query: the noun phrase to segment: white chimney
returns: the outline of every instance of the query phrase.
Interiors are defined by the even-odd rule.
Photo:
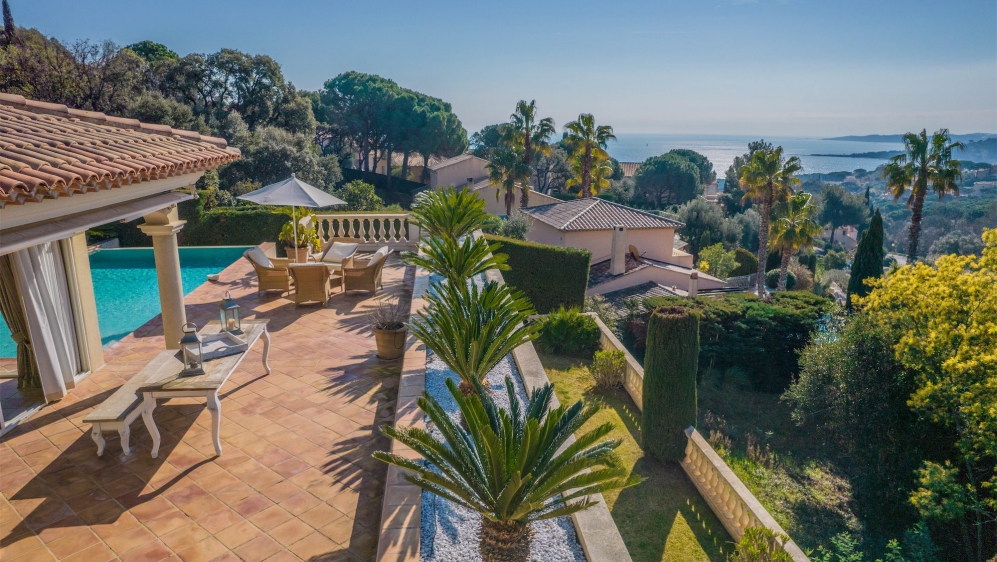
[[[689,280],[688,297],[696,297],[698,294],[698,271],[694,271],[690,275]]]
[[[611,275],[620,275],[625,273],[625,269],[627,246],[626,228],[623,226],[615,226],[613,229],[612,239],[610,271]]]

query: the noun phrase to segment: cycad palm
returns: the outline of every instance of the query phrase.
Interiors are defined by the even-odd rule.
[[[418,195],[410,213],[410,221],[431,236],[456,240],[484,226],[488,218],[484,201],[474,193],[465,188],[458,189],[452,186],[435,190],[428,190]]]
[[[412,333],[420,340],[462,379],[461,388],[463,392],[473,392],[473,381],[481,380],[503,358],[518,346],[533,340],[538,336],[539,325],[525,323],[535,311],[530,303],[522,293],[504,284],[488,282],[481,288],[472,282],[432,284],[426,299],[428,306],[417,313],[417,317],[409,323]]]
[[[486,166],[489,174],[489,182],[500,187],[496,194],[496,200],[504,192],[504,202],[506,209],[506,217],[511,219],[516,193],[517,184],[525,190],[529,189],[528,183],[532,174],[532,168],[523,161],[522,151],[515,148],[506,147],[498,150]]]
[[[421,488],[482,515],[480,552],[485,562],[523,561],[529,558],[529,522],[567,515],[594,505],[590,495],[639,483],[636,477],[627,478],[627,469],[619,465],[615,451],[621,441],[603,439],[614,429],[611,424],[603,424],[581,435],[571,444],[565,444],[599,409],[598,405],[578,402],[568,407],[560,406],[548,411],[553,398],[553,386],[548,384],[535,390],[523,410],[511,381],[506,378],[510,410],[500,409],[476,380],[477,392],[465,396],[450,379],[447,387],[457,404],[466,428],[455,422],[431,395],[424,393],[417,403],[444,436],[440,440],[420,428],[396,429],[389,425],[382,426],[384,433],[422,455],[430,466],[385,452],[374,452],[375,458],[412,472],[405,478]]]
[[[812,246],[814,241],[823,228],[815,219],[818,210],[813,206],[810,193],[801,192],[793,195],[788,201],[776,205],[776,218],[771,228],[771,246],[780,251],[781,257],[780,274],[778,284],[778,290],[785,290],[786,286],[788,267],[792,254],[800,249]]]
[[[405,256],[405,264],[416,265],[445,278],[451,283],[462,283],[473,276],[491,269],[508,270],[509,266],[505,263],[509,257],[503,253],[496,253],[502,244],[489,245],[485,239],[467,236],[460,242],[451,238],[431,237],[421,245],[422,254],[410,253]]]
[[[596,127],[593,114],[579,114],[578,120],[567,123],[564,128],[568,135],[566,141],[571,149],[572,155],[579,163],[577,183],[580,187],[582,197],[592,197],[592,170],[595,159],[604,155],[609,158],[605,151],[608,141],[616,139],[612,127],[603,125]]]
[[[961,163],[952,159],[953,149],[965,147],[962,143],[952,142],[947,129],[941,129],[929,139],[924,129],[919,134],[909,133],[904,135],[905,153],[893,157],[884,169],[883,176],[887,183],[887,189],[897,200],[909,190],[910,194],[906,205],[912,209],[908,246],[908,262],[913,263],[917,257],[924,201],[929,185],[940,199],[947,193],[959,194],[957,181],[961,178]]]
[[[754,153],[742,170],[740,180],[741,188],[745,190],[744,199],[750,199],[762,204],[761,221],[759,230],[758,267],[756,285],[758,295],[762,297],[765,293],[764,282],[771,214],[774,203],[787,199],[792,193],[792,188],[801,182],[794,175],[802,169],[799,159],[795,156],[784,160],[782,146],[771,150],[759,150]]]

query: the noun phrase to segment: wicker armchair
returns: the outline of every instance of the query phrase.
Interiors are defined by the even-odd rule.
[[[253,266],[258,278],[258,293],[275,290],[287,293],[290,289],[290,279],[287,269],[290,259],[268,257],[258,248],[245,251],[243,255]]]
[[[310,257],[311,261],[324,263],[336,270],[340,270],[344,267],[353,267],[353,260],[359,246],[359,244],[353,243],[331,242],[326,246],[322,252],[313,254]]]
[[[343,285],[344,291],[352,291],[361,290],[376,293],[377,289],[382,286],[381,281],[381,272],[389,251],[388,246],[380,248],[369,260],[354,259],[353,267],[343,267]]]
[[[294,301],[297,306],[306,303],[320,303],[324,306],[328,302],[329,296],[329,269],[323,264],[309,263],[307,264],[291,264],[288,269],[295,285]]]

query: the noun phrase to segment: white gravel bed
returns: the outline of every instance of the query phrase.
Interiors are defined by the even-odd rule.
[[[426,562],[468,562],[480,559],[478,548],[481,517],[474,512],[427,492],[423,492],[421,520],[421,561]],[[586,558],[576,535],[575,528],[569,516],[533,523],[530,562],[585,562]],[[512,379],[517,395],[525,406],[526,392],[512,357],[508,355],[488,374],[484,382],[500,408],[508,408],[509,401],[505,383],[506,375]],[[460,379],[436,356],[430,352],[427,359],[426,390],[439,401],[444,410],[455,419],[458,415],[458,409],[445,384],[446,378]],[[427,417],[427,429],[436,436],[441,437]]]

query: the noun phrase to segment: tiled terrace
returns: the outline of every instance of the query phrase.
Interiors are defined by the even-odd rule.
[[[217,303],[226,289],[233,291],[247,317],[269,318],[273,344],[270,355],[271,375],[264,375],[259,342],[221,391],[223,455],[215,457],[211,440],[209,411],[192,399],[174,399],[157,408],[154,416],[164,439],[159,459],[150,458],[151,441],[139,419],[132,427],[132,454],[123,456],[115,433],[104,433],[109,441],[103,458],[98,458],[83,417],[165,347],[158,318],[106,350],[107,365],[90,376],[62,400],[49,406],[0,439],[0,558],[5,562],[44,560],[121,561],[296,560],[363,561],[374,559],[386,468],[369,455],[387,444],[374,427],[392,419],[401,361],[378,361],[365,313],[373,300],[367,293],[335,294],[326,307],[297,307],[286,297],[256,295],[254,273],[243,259],[223,271],[219,282],[205,284],[186,298],[189,319],[201,325],[217,316]],[[412,278],[395,258],[383,269],[385,292],[407,299],[411,295]]]

